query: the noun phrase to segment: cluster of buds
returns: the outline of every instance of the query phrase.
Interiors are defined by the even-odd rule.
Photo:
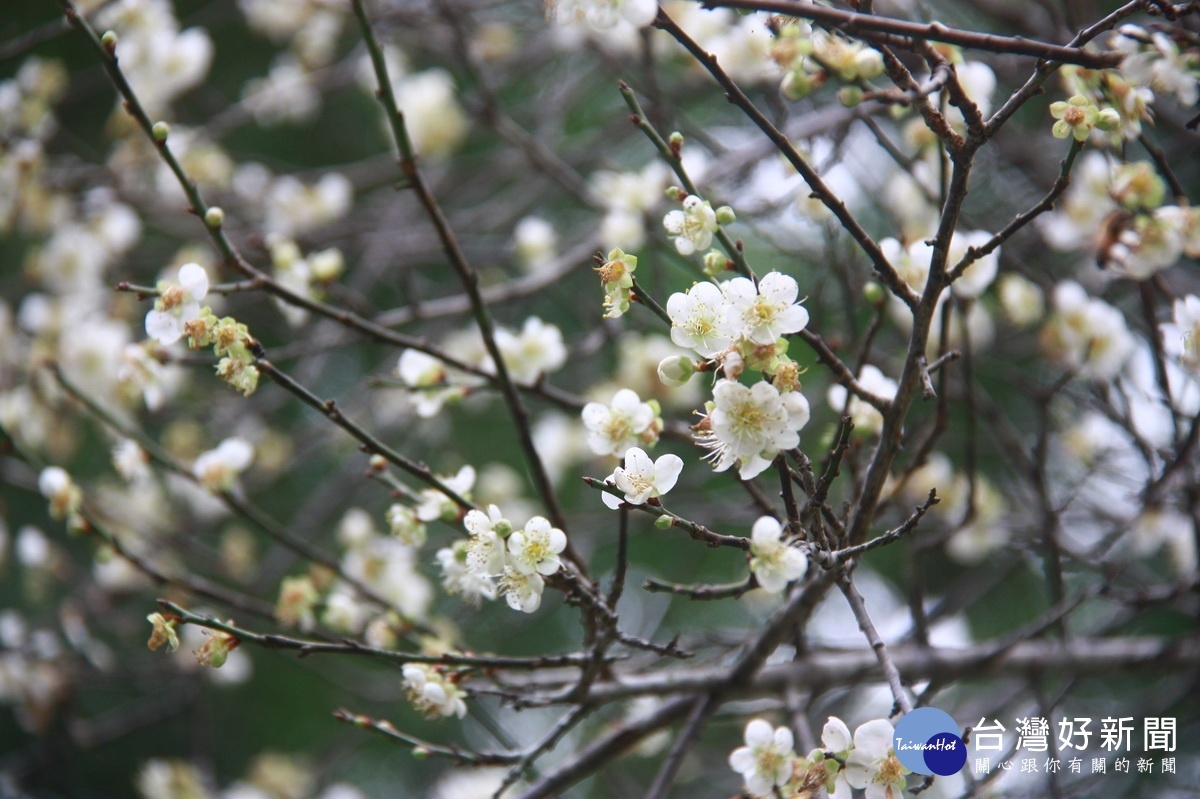
[[[775,38],[771,53],[772,58],[784,72],[780,90],[788,99],[799,100],[826,83],[831,75],[846,84],[846,89],[859,89],[860,85],[882,74],[884,66],[881,54],[874,49],[835,32],[814,31],[809,24],[796,20],[787,20],[775,25]]]
[[[221,359],[216,366],[217,376],[247,397],[257,389],[260,373],[255,363],[254,350],[258,349],[258,342],[249,334],[247,326],[230,317],[217,318],[209,307],[201,309],[200,315],[185,324],[184,330],[191,348],[196,349],[212,346],[214,354]]]
[[[595,260],[599,265],[595,268],[599,275],[606,294],[604,300],[605,318],[616,318],[626,313],[633,298],[633,274],[637,266],[637,256],[629,255],[619,248],[613,248],[605,261],[597,254]]]

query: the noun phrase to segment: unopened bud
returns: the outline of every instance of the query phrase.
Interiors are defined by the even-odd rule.
[[[108,30],[101,36],[101,42],[104,47],[110,54],[114,52],[118,43],[118,36],[116,32],[112,30]]]
[[[867,281],[863,286],[863,293],[866,300],[874,305],[877,305],[884,300],[884,291],[882,286],[876,281]]]
[[[661,515],[655,519],[654,526],[661,530],[665,530],[674,526],[674,520],[672,517],[665,515]]]
[[[1111,131],[1119,128],[1121,124],[1121,119],[1119,113],[1115,108],[1107,107],[1099,111],[1095,125],[1099,129],[1105,131]]]
[[[715,276],[732,268],[733,264],[724,254],[714,249],[707,253],[703,259],[703,268],[705,273],[711,276]]]
[[[387,459],[383,455],[375,454],[369,458],[369,465],[371,469],[377,472],[382,472],[386,470],[388,465]]]
[[[214,206],[208,209],[204,215],[204,220],[206,225],[211,228],[219,228],[223,225],[224,219],[224,212],[220,207]]]
[[[731,207],[726,205],[716,209],[716,218],[719,224],[726,225],[733,223],[736,219],[735,213]]]
[[[415,759],[424,760],[428,758],[431,753],[429,749],[423,746],[413,747],[412,755]]]
[[[856,106],[862,101],[863,93],[859,87],[855,86],[847,86],[840,88],[837,94],[839,102],[846,107],[852,107]]]
[[[152,128],[152,134],[154,141],[161,143],[165,142],[169,136],[170,128],[168,124],[164,121],[157,121]]]
[[[781,84],[781,91],[788,100],[799,101],[808,95],[812,88],[812,82],[808,75],[801,70],[792,70],[786,74]]]
[[[667,197],[677,202],[682,202],[687,198],[688,194],[685,190],[677,186],[670,186],[664,191]]]
[[[677,131],[671,133],[668,139],[668,144],[673,153],[677,155],[681,152],[684,142],[684,138],[682,134]]]
[[[659,364],[657,369],[658,377],[663,384],[669,387],[678,387],[687,383],[695,370],[694,364],[689,357],[676,355],[665,358]]]
[[[730,380],[737,380],[743,372],[745,368],[745,362],[743,356],[735,350],[726,354],[722,361],[722,368],[724,376]]]

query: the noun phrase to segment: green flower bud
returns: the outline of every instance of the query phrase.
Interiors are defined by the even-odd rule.
[[[1119,112],[1115,108],[1108,107],[1101,110],[1097,116],[1096,127],[1104,131],[1110,131],[1115,130],[1121,126],[1121,120]]]
[[[661,530],[665,530],[674,526],[674,520],[671,516],[663,515],[658,517],[657,517],[654,523],[655,527]]]
[[[101,36],[101,42],[105,49],[110,53],[114,52],[118,42],[118,36],[115,31],[108,30]]]
[[[213,206],[206,211],[204,217],[205,224],[211,228],[218,228],[222,226],[224,221],[224,211],[219,207]]]
[[[733,210],[730,206],[722,206],[716,209],[716,217],[719,224],[726,225],[733,223],[737,219]]]
[[[163,143],[167,140],[170,130],[168,123],[164,121],[157,121],[152,128],[152,135],[154,140],[159,143]]]
[[[690,358],[678,355],[665,358],[659,364],[657,370],[660,381],[668,387],[678,387],[687,383],[695,370],[694,364]]]
[[[838,99],[845,107],[852,107],[856,106],[862,101],[863,93],[859,87],[855,86],[844,86],[837,92]]]
[[[808,74],[802,70],[792,70],[785,75],[781,84],[781,91],[786,98],[793,101],[799,101],[808,95],[812,88],[812,82]]]
[[[876,281],[867,281],[863,286],[863,293],[868,302],[876,305],[883,301],[884,297],[884,291],[882,286]]]

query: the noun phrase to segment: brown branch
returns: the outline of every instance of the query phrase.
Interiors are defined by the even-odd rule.
[[[1011,37],[951,28],[938,22],[921,23],[870,14],[856,13],[794,0],[703,0],[702,5],[706,8],[724,7],[747,10],[760,10],[809,19],[851,36],[873,32],[895,37],[892,42],[913,48],[919,42],[934,41],[998,53],[1020,55],[1095,68],[1115,67],[1120,63],[1121,55],[1113,53],[1097,53],[1084,50],[1074,44],[1065,46],[1018,37]]]

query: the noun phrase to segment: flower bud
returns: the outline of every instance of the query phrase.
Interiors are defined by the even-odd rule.
[[[678,387],[686,384],[696,369],[690,358],[683,356],[677,355],[664,358],[659,364],[657,370],[660,381],[668,387]]]
[[[846,86],[839,89],[837,94],[839,102],[846,107],[855,107],[862,101],[863,93],[859,87],[855,86]]]
[[[688,196],[688,192],[677,186],[670,186],[665,191],[665,195],[670,199],[677,202],[683,202]]]
[[[676,131],[671,133],[668,139],[668,144],[673,153],[677,155],[681,152],[684,142],[684,137],[680,132]]]
[[[732,268],[732,262],[722,253],[714,249],[708,252],[703,259],[703,268],[705,273],[711,276],[715,276]]]
[[[1121,119],[1119,113],[1115,108],[1107,107],[1099,111],[1095,125],[1101,130],[1106,131],[1116,130],[1121,124]]]
[[[118,36],[114,30],[108,30],[101,36],[101,42],[104,47],[110,54],[115,51],[118,41]]]
[[[219,207],[213,206],[206,211],[204,217],[205,224],[211,228],[217,228],[221,227],[224,221],[224,211]]]
[[[654,523],[655,527],[661,530],[665,530],[671,528],[675,523],[673,518],[667,515],[661,515],[655,519]]]
[[[863,286],[863,292],[865,299],[873,305],[877,305],[884,300],[884,291],[882,286],[876,281],[867,281]]]
[[[164,121],[157,121],[152,128],[152,136],[154,140],[159,143],[162,143],[166,141],[169,135],[170,129],[169,125]]]
[[[730,206],[722,206],[716,209],[716,219],[719,224],[726,225],[733,223],[737,219],[733,210]]]
[[[807,73],[802,70],[791,70],[785,76],[781,84],[781,91],[786,98],[793,101],[799,101],[808,95],[812,88],[812,82]]]
[[[730,380],[736,380],[743,372],[745,368],[745,361],[742,355],[735,350],[725,355],[722,361],[722,368],[724,376]]]
[[[372,470],[379,472],[385,471],[387,469],[388,463],[387,459],[382,455],[378,454],[373,454],[369,460],[369,465]]]

